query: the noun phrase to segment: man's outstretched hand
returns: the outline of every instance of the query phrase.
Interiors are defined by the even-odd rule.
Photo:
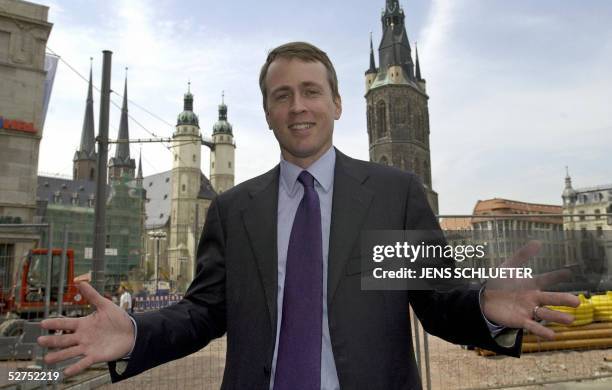
[[[538,320],[542,320],[565,324],[569,324],[574,320],[571,315],[543,307],[547,305],[577,307],[581,301],[574,294],[541,291],[546,287],[567,279],[570,275],[569,270],[559,270],[536,276],[532,279],[497,279],[488,281],[482,297],[482,310],[487,319],[501,325],[511,328],[523,328],[538,336],[548,340],[554,339],[554,331],[542,325]],[[521,267],[533,256],[541,250],[541,244],[537,241],[532,241],[522,248],[510,259],[505,262],[501,267]]]
[[[37,341],[43,347],[59,349],[49,353],[44,357],[45,363],[52,364],[79,356],[82,358],[64,370],[65,376],[72,376],[99,362],[113,361],[124,357],[130,352],[134,343],[135,336],[132,322],[127,313],[112,302],[102,296],[86,281],[80,281],[76,278],[77,286],[84,298],[96,307],[96,311],[88,316],[79,318],[57,318],[44,320],[41,324],[43,329],[62,331],[55,335],[40,336]]]

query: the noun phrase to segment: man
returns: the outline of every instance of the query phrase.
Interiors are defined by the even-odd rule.
[[[45,356],[50,363],[81,355],[82,359],[65,370],[70,376],[96,362],[116,360],[130,355],[123,373],[110,363],[112,381],[121,380],[168,361],[191,354],[227,332],[227,352],[223,389],[392,389],[421,388],[412,348],[409,311],[411,304],[427,331],[456,343],[475,345],[516,356],[520,351],[520,334],[503,347],[492,338],[499,330],[484,319],[508,328],[524,328],[549,339],[553,333],[535,321],[539,319],[568,323],[572,317],[541,307],[547,304],[576,306],[578,299],[568,294],[554,294],[531,290],[486,289],[482,292],[458,289],[444,293],[429,291],[362,291],[359,233],[364,230],[440,229],[415,175],[350,158],[332,147],[334,121],[341,117],[342,108],[335,71],[327,55],[311,44],[296,42],[283,45],[271,51],[259,75],[266,121],[279,143],[282,161],[275,168],[218,196],[211,205],[199,245],[197,274],[182,301],[170,307],[130,318],[103,300],[88,283],[80,283],[79,289],[99,310],[85,318],[44,320],[43,328],[74,330],[72,335],[40,337],[40,345],[62,348]],[[534,253],[528,246],[518,257],[524,258]]]
[[[120,307],[129,313],[132,313],[132,298],[130,293],[126,288],[124,285],[120,285],[118,291],[120,295],[119,303],[119,307]]]

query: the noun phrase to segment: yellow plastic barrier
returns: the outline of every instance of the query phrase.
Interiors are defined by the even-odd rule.
[[[547,306],[548,308],[566,313],[572,315],[575,319],[570,326],[579,326],[589,324],[593,322],[594,318],[594,305],[589,299],[585,298],[583,294],[580,294],[579,297],[580,301],[580,305],[576,308],[569,307],[565,306]],[[562,325],[553,322],[551,325]]]
[[[607,291],[607,293],[603,295],[596,295],[592,296],[591,301],[594,306],[594,321],[601,321],[603,322],[612,321],[612,291]]]

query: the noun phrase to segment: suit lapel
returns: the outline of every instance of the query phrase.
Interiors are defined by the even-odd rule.
[[[250,198],[250,204],[246,205],[242,215],[244,223],[257,263],[260,277],[264,290],[272,328],[276,330],[277,302],[277,222],[278,198],[279,166],[276,167],[263,176],[261,181],[255,184],[249,192]]]
[[[330,306],[339,283],[345,271],[346,263],[352,250],[358,239],[373,196],[372,192],[365,188],[363,184],[367,181],[368,175],[358,168],[353,160],[336,150],[336,164],[334,174],[334,184],[329,245],[328,266],[328,307]]]

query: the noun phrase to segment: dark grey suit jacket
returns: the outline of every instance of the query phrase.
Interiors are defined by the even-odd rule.
[[[360,232],[366,230],[440,229],[437,221],[428,205],[420,182],[413,174],[347,157],[337,150],[330,235],[328,282],[328,307],[331,342],[341,389],[421,389],[413,352],[409,308],[410,304],[428,332],[455,343],[476,345],[505,354],[518,355],[520,351],[520,334],[513,349],[501,348],[492,338],[480,310],[477,291],[458,289],[444,293],[425,291],[361,291]],[[227,352],[222,389],[268,389],[274,348],[277,316],[277,214],[279,166],[269,172],[243,183],[220,195],[211,204],[198,248],[197,274],[181,302],[165,309],[135,316],[139,332],[127,369],[119,376],[110,363],[112,381],[116,382],[168,361],[196,352],[215,338],[227,333]]]

